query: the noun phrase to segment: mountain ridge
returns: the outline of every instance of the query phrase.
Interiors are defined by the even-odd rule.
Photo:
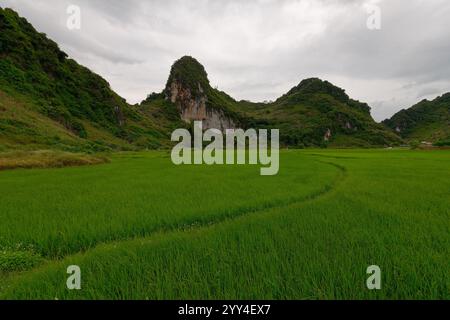
[[[344,90],[326,81],[316,78],[305,79],[273,102],[267,103],[258,103],[247,101],[238,101],[227,94],[211,87],[208,79],[208,75],[203,65],[194,58],[189,56],[184,56],[173,64],[166,86],[160,94],[149,95],[139,106],[144,109],[156,109],[151,105],[157,100],[161,106],[161,99],[165,99],[176,105],[177,109],[185,123],[201,120],[205,122],[204,128],[214,127],[220,129],[240,127],[247,128],[281,128],[281,144],[288,146],[300,147],[347,146],[383,146],[401,144],[401,139],[382,125],[375,122],[370,114],[370,108],[367,104],[351,99]]]
[[[172,66],[165,86],[161,92],[151,94],[138,105],[130,105],[111,89],[107,81],[67,56],[56,43],[37,31],[13,10],[0,8],[0,139],[0,146],[13,146],[19,144],[34,146],[50,146],[67,150],[124,150],[165,148],[171,146],[170,135],[173,129],[183,127],[190,128],[193,120],[204,120],[204,128],[217,128],[221,130],[230,128],[280,129],[280,141],[283,146],[298,147],[368,147],[391,146],[402,143],[402,139],[384,126],[375,122],[370,114],[370,108],[367,104],[351,99],[344,90],[326,81],[316,78],[304,79],[274,102],[266,103],[257,103],[246,101],[237,101],[229,95],[211,86],[204,66],[193,57],[185,56],[177,60]],[[12,114],[16,105],[21,112],[17,115]],[[41,119],[37,123],[31,119]]]

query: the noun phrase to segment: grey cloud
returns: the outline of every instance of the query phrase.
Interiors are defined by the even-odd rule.
[[[33,23],[38,30],[45,32],[58,43],[69,55],[105,77],[116,91],[132,103],[140,101],[150,92],[162,90],[173,61],[186,54],[193,55],[205,65],[212,83],[236,98],[260,101],[274,99],[307,77],[317,76],[328,79],[345,88],[352,97],[371,103],[375,119],[381,120],[417,102],[417,96],[431,98],[450,90],[450,19],[450,3],[446,0],[253,0],[246,1],[234,0],[165,0],[125,0],[1,0],[2,6],[12,6]],[[82,31],[70,32],[65,28],[66,6],[73,3],[82,8]],[[372,32],[366,28],[367,13],[364,8],[365,3],[377,3],[382,9],[382,30]]]

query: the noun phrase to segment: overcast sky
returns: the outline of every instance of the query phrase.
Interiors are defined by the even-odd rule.
[[[112,88],[131,103],[141,102],[152,90],[158,92],[163,89],[173,62],[184,55],[192,55],[206,67],[212,85],[217,86],[237,99],[259,101],[275,99],[307,77],[321,77],[345,89],[352,98],[367,102],[371,105],[374,118],[379,121],[425,98],[431,99],[450,91],[450,0],[442,0],[212,0],[0,0],[1,7],[10,7],[29,20],[37,29],[56,41],[69,56],[98,73],[111,83]],[[67,7],[73,3],[81,8],[81,30],[67,29]],[[367,4],[377,4],[381,10],[381,30],[369,30]]]

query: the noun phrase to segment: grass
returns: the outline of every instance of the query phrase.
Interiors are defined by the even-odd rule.
[[[103,156],[83,154],[81,153],[72,153],[59,151],[45,150],[39,151],[13,151],[0,153],[0,170],[22,169],[27,168],[59,168],[73,166],[93,165],[105,163],[109,161],[107,157]]]
[[[0,298],[37,299],[347,299],[448,299],[450,290],[449,266],[450,228],[449,217],[450,151],[362,150],[308,150],[281,152],[280,175],[272,177],[259,176],[259,168],[252,166],[173,166],[165,152],[116,154],[111,163],[99,166],[57,169],[5,171],[1,173],[0,247],[9,255],[0,256]],[[366,268],[374,263],[382,269],[382,291],[370,291],[365,288]],[[82,271],[82,291],[68,291],[65,286],[67,265],[78,264]],[[11,258],[12,252],[27,258]]]
[[[0,144],[35,146],[46,146],[65,151],[85,151],[132,150],[148,148],[153,149],[169,146],[169,131],[159,125],[157,121],[139,112],[113,91],[107,81],[87,68],[80,65],[60,50],[57,44],[35,29],[26,19],[19,16],[14,10],[0,7]]]
[[[122,137],[117,137],[111,132],[93,122],[83,119],[77,120],[83,127],[87,135],[86,139],[79,137],[57,121],[50,118],[47,115],[43,114],[39,103],[32,98],[1,85],[0,94],[0,152],[4,150],[34,150],[49,149],[77,153],[107,152],[112,150],[119,151],[124,150],[128,151],[150,147],[156,148],[162,146],[159,144],[148,145],[148,133],[162,140],[160,141],[165,141],[169,134],[163,135],[150,129],[142,130],[130,118],[128,122],[130,129],[133,127],[134,133],[140,141],[135,141],[136,145],[133,145]]]

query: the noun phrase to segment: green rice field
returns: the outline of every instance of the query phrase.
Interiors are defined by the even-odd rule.
[[[370,150],[284,150],[280,156],[280,173],[275,176],[260,176],[258,166],[247,165],[223,166],[192,165],[174,166],[167,151],[113,154],[110,164],[56,169],[24,169],[0,171],[0,299],[331,299],[450,299],[450,151]],[[67,290],[67,267],[71,265],[81,266],[82,290]],[[366,268],[378,264],[382,273],[382,290],[368,290]]]

